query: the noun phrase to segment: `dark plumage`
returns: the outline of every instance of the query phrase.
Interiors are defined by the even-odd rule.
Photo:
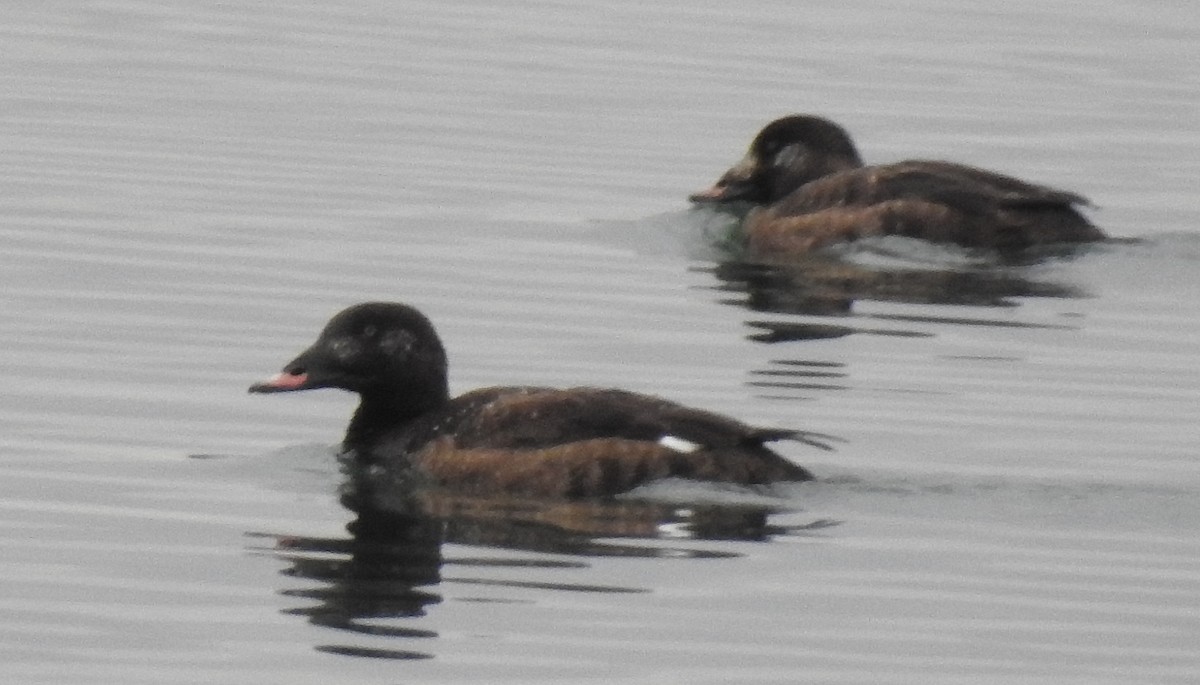
[[[415,309],[402,304],[377,302],[355,305],[333,316],[314,344],[273,377],[250,388],[250,392],[279,392],[331,387],[357,392],[361,399],[342,444],[360,465],[383,467],[403,476],[392,479],[472,493],[571,498],[615,495],[656,479],[671,477],[748,484],[811,480],[812,474],[768,449],[764,442],[792,438],[825,447],[804,432],[751,427],[736,420],[653,397],[620,390],[591,388],[495,387],[472,391],[455,398],[449,397],[445,351],[430,321]]]
[[[771,122],[756,136],[743,160],[726,172],[711,189],[690,196],[697,203],[748,202],[758,206],[747,215],[743,226],[752,252],[762,255],[802,254],[829,244],[877,235],[896,234],[934,241],[1011,251],[1044,244],[1096,241],[1106,237],[1076,209],[1088,203],[1084,197],[986,170],[944,161],[911,160],[887,165],[865,166],[848,134],[837,124],[815,116],[793,115]]]

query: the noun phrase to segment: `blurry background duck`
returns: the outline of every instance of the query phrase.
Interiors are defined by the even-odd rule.
[[[1089,203],[1083,196],[979,168],[945,161],[915,160],[866,167],[848,133],[836,123],[813,115],[790,115],[771,122],[754,138],[745,157],[721,176],[712,188],[689,196],[692,203],[726,205],[749,202],[753,207],[741,224],[751,256],[772,260],[804,255],[826,246],[872,236],[897,235],[1011,253],[1042,245],[1099,241],[1106,236],[1079,211]]]

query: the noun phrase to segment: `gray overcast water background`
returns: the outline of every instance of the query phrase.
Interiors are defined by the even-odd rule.
[[[0,17],[0,678],[13,683],[993,683],[1200,683],[1200,411],[1200,223],[1195,194],[1200,170],[1200,14],[1191,2],[831,3],[362,2],[7,2]],[[354,399],[332,391],[263,398],[245,390],[308,344],[333,311],[365,299],[407,300],[430,314],[449,346],[454,391],[492,384],[606,385],[649,392],[767,425],[798,427],[842,437],[833,452],[782,446],[822,480],[763,495],[667,484],[655,498],[780,508],[762,525],[706,532],[686,505],[648,523],[625,511],[541,512],[540,524],[455,518],[437,541],[381,549],[352,543],[333,456]],[[738,158],[761,125],[784,112],[818,112],[847,126],[868,161],[948,157],[1087,194],[1095,221],[1120,241],[1024,264],[989,265],[962,251],[899,240],[856,245],[835,255],[870,272],[918,274],[901,294],[850,295],[848,313],[786,305],[800,276],[740,266],[718,247],[729,220],[685,202]],[[625,526],[573,530],[563,519]]]

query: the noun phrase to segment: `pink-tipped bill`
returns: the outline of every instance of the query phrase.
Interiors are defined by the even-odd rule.
[[[307,373],[293,374],[282,372],[273,376],[262,382],[254,384],[249,388],[249,392],[260,393],[283,392],[304,389],[308,380]]]
[[[705,190],[697,192],[689,196],[689,199],[694,202],[712,201],[722,199],[726,190],[724,186],[717,185]]]

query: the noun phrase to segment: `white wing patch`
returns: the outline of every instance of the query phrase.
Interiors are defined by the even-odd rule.
[[[667,434],[659,438],[658,443],[666,448],[682,453],[692,453],[700,449],[702,445],[673,435]]]

